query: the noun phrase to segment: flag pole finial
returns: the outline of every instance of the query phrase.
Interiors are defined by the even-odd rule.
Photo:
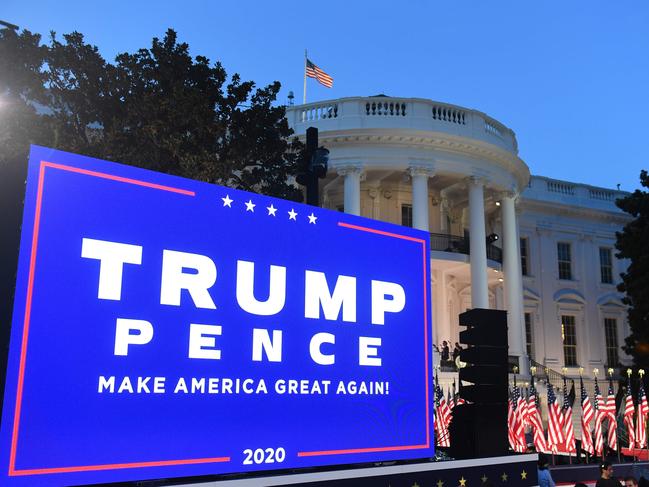
[[[596,379],[599,372],[599,369],[598,368],[594,368],[593,371],[594,376]]]
[[[632,374],[632,369],[630,368],[628,368],[626,372],[628,377],[630,378]]]

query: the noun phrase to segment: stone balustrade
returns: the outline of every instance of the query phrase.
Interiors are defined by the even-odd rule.
[[[514,132],[499,122],[481,112],[449,104],[423,99],[405,98],[378,97],[352,97],[287,107],[287,118],[297,134],[303,134],[308,126],[314,126],[323,131],[332,131],[356,129],[403,129],[443,133],[461,137],[467,137],[491,144],[515,154],[519,153]]]
[[[597,209],[621,212],[615,205],[615,201],[628,195],[625,191],[614,190],[558,180],[540,176],[532,176],[523,194],[523,198],[531,200],[550,201],[566,204],[573,206],[597,208]]]

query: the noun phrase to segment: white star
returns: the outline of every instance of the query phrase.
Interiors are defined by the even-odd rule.
[[[224,208],[226,206],[231,208],[231,203],[235,200],[230,199],[228,194],[227,194],[225,198],[220,198],[223,200],[223,204]]]
[[[297,213],[293,210],[295,209],[290,209],[292,210],[288,212],[289,216],[289,220],[291,220],[291,219],[296,221],[296,219]]]
[[[267,206],[266,208],[268,211],[268,215],[271,216],[276,216],[276,213],[277,209],[275,208],[274,207],[272,203],[271,204],[268,208]]]
[[[312,215],[308,215],[309,223],[312,224],[316,224],[317,217],[312,213],[310,214]]]
[[[250,199],[249,201],[245,203],[246,207],[246,211],[254,212],[254,208],[256,205],[252,203],[252,202]]]

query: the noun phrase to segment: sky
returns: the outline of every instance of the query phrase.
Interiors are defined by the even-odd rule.
[[[286,102],[289,90],[294,92],[296,102],[302,103],[304,50],[308,48],[309,58],[334,78],[334,88],[328,89],[309,79],[307,97],[310,102],[352,96],[386,95],[432,99],[482,111],[514,130],[519,143],[519,156],[529,165],[532,174],[594,185],[631,191],[639,187],[640,169],[649,169],[649,3],[645,0],[610,1],[594,0],[524,0],[370,1],[201,1],[165,2],[112,0],[100,3],[76,1],[4,0],[0,3],[0,19],[41,34],[80,32],[111,62],[118,53],[151,46],[152,37],[162,37],[168,27],[178,31],[180,41],[189,43],[191,53],[221,61],[229,75],[236,72],[262,86],[279,79],[282,85],[279,102]]]

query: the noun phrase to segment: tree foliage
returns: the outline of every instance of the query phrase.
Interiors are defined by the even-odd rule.
[[[61,41],[52,33],[47,45],[41,44],[41,35],[4,29],[0,34],[0,163],[26,156],[29,144],[33,143],[242,189],[295,200],[301,200],[301,191],[288,182],[290,176],[296,173],[297,162],[302,146],[292,135],[285,116],[285,108],[275,104],[280,87],[279,81],[259,89],[253,81],[242,81],[238,73],[229,77],[220,62],[212,64],[205,56],[191,57],[188,44],[179,42],[174,30],[168,30],[163,39],[154,38],[150,48],[117,55],[114,63],[107,62],[96,47],[86,43],[82,34],[76,32],[65,35]]]
[[[639,189],[625,197],[616,201],[617,206],[635,218],[625,226],[622,232],[617,232],[616,250],[618,250],[617,257],[630,260],[628,268],[621,276],[623,281],[617,286],[619,291],[625,293],[623,300],[628,307],[628,319],[631,330],[630,336],[626,338],[625,351],[633,356],[635,364],[646,369],[649,365],[649,191]],[[645,188],[649,188],[649,176],[646,170],[642,170],[640,177],[641,185]]]

